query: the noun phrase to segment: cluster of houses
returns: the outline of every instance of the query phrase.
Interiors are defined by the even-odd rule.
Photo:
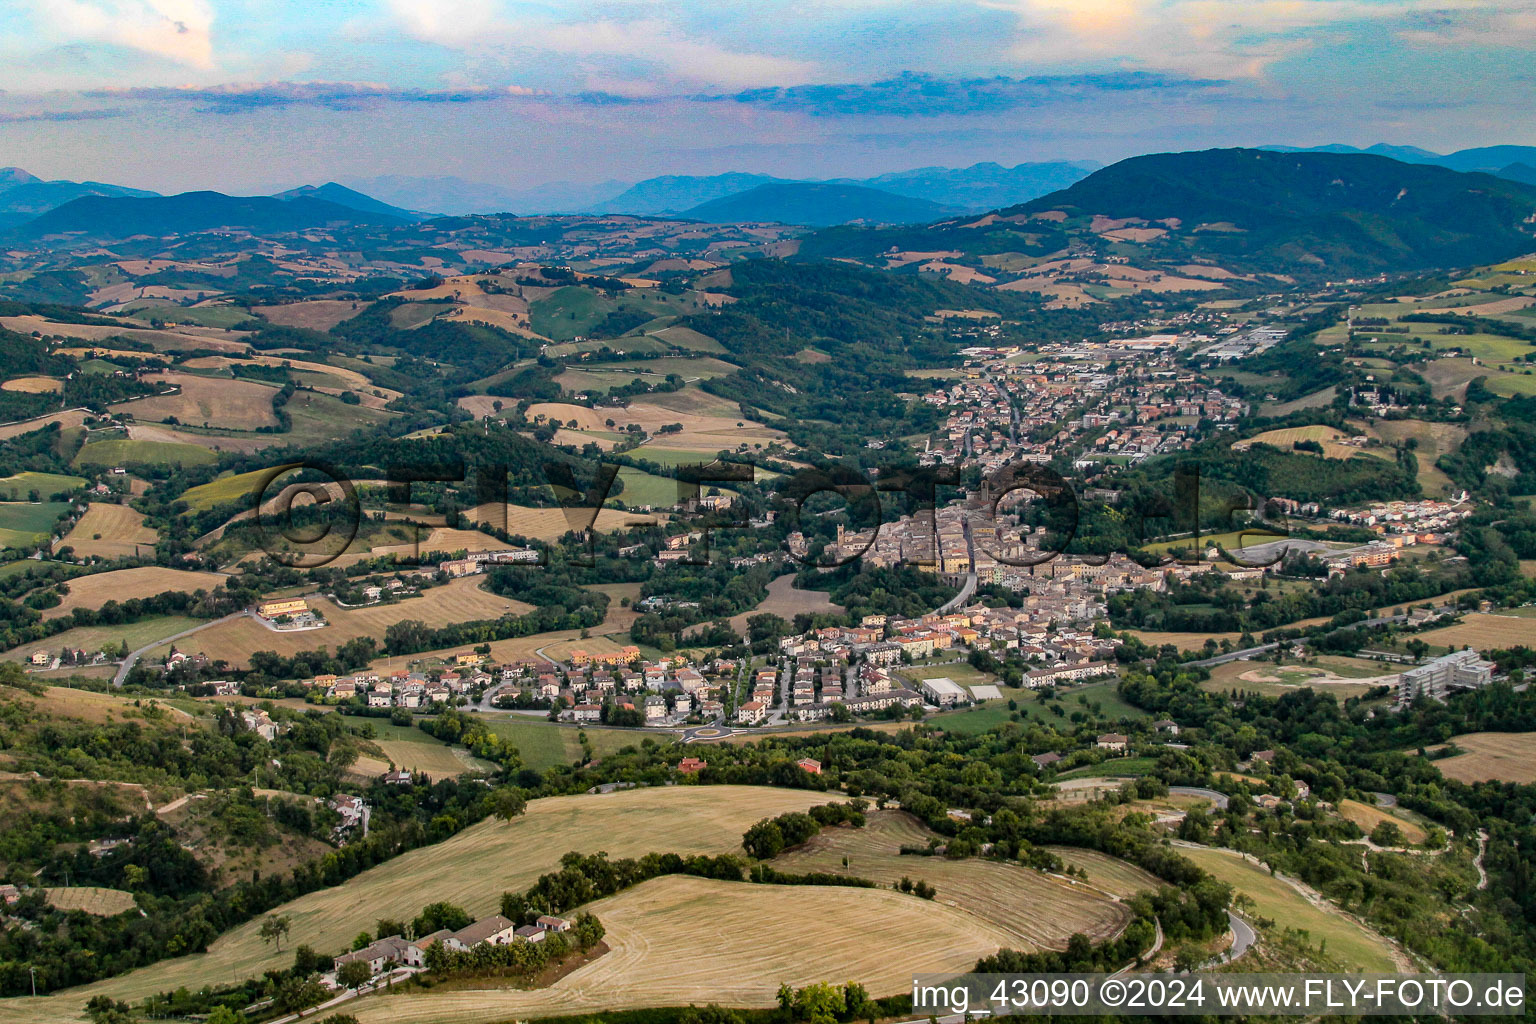
[[[397,967],[420,969],[425,965],[427,950],[439,942],[448,950],[467,951],[482,945],[507,945],[517,941],[541,942],[551,933],[562,933],[570,930],[572,923],[566,919],[550,915],[540,916],[534,924],[520,926],[499,914],[476,921],[459,930],[442,929],[409,941],[398,934],[383,937],[360,949],[343,954],[334,959],[334,970],[323,978],[332,988],[339,987],[335,974],[345,965],[355,962],[366,963],[372,977]]]

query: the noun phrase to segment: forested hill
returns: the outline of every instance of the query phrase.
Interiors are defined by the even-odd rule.
[[[80,232],[95,238],[122,238],[138,235],[162,236],[224,228],[239,228],[255,232],[285,232],[336,224],[400,224],[400,218],[376,211],[364,211],[318,198],[235,197],[207,190],[162,197],[122,197],[88,196],[72,200],[18,227],[17,234],[29,238]]]
[[[1468,264],[1517,256],[1536,246],[1536,188],[1480,173],[1463,173],[1366,154],[1288,153],[1243,149],[1145,155],[1104,168],[1062,191],[1001,211],[999,217],[1030,217],[1059,210],[1072,217],[1137,218],[1170,232],[1156,241],[1159,247],[1178,248],[1262,270],[1283,271],[1311,267],[1321,272],[1359,274]]]

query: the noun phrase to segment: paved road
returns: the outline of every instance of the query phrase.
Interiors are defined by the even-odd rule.
[[[191,635],[207,628],[240,618],[252,616],[248,610],[235,613],[202,624],[169,637],[157,640],[132,652],[125,658],[113,679],[113,685],[118,688],[123,685],[127,676],[142,655],[151,650]]]
[[[951,600],[936,610],[936,614],[946,614],[967,602],[974,593],[977,587],[979,576],[973,572],[966,575],[966,579],[959,593]]]
[[[1280,645],[1276,641],[1185,663],[1192,666],[1210,667],[1272,651]],[[1348,629],[1365,626],[1374,628],[1397,624],[1408,621],[1408,615],[1396,615],[1365,619],[1341,628]]]
[[[1228,796],[1217,791],[1205,788],[1195,787],[1171,786],[1169,790],[1170,794],[1175,794],[1200,797],[1210,799],[1217,808],[1224,810],[1228,808],[1229,802]]]

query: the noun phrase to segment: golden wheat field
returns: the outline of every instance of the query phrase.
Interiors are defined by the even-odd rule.
[[[275,387],[244,380],[198,376],[192,374],[169,372],[149,380],[156,385],[177,385],[180,390],[174,394],[160,395],[116,404],[110,407],[114,413],[126,413],[141,421],[162,421],[173,415],[181,424],[240,430],[277,426],[278,422],[271,402],[277,391]]]
[[[575,529],[591,515],[590,508],[571,510],[578,525],[574,526],[565,509],[556,508],[535,508],[499,503],[478,506],[465,512],[466,518],[506,529],[509,534],[536,540],[552,541]],[[599,532],[613,532],[625,530],[633,526],[654,524],[660,520],[655,515],[604,508],[600,509],[592,527]],[[489,538],[494,544],[493,550],[506,546]]]
[[[1008,933],[955,908],[889,890],[842,887],[771,886],[672,876],[650,881],[590,907],[606,927],[610,952],[543,989],[525,990],[485,986],[421,994],[392,994],[348,1004],[362,1024],[482,1024],[591,1011],[689,1003],[749,1007],[772,1006],[778,986],[858,980],[875,996],[892,995],[909,988],[914,971],[962,972],[1006,943]]]
[[[51,888],[45,890],[48,902],[56,908],[66,911],[77,910],[98,916],[109,917],[135,909],[136,903],[132,893],[117,889],[83,886]]]
[[[63,390],[62,382],[56,378],[45,376],[28,376],[9,379],[0,384],[0,390],[22,393],[38,394],[47,393],[57,393]]]
[[[1432,762],[1445,777],[1469,784],[1481,781],[1511,782],[1523,785],[1536,783],[1536,733],[1481,732],[1455,736],[1451,742],[1465,752]]]
[[[347,610],[318,595],[307,597],[310,608],[318,612],[329,624],[322,629],[286,631],[271,629],[253,618],[243,618],[213,626],[177,643],[177,648],[188,653],[205,653],[211,658],[223,658],[238,668],[247,664],[255,651],[272,651],[285,656],[326,645],[333,651],[344,642],[364,635],[381,639],[389,626],[408,619],[422,621],[431,628],[531,611],[531,605],[489,593],[481,588],[484,577],[464,577],[395,603]]]
[[[1082,932],[1097,941],[1118,934],[1132,917],[1125,905],[1028,868],[980,859],[951,860],[941,857],[919,858],[900,854],[901,846],[926,846],[935,835],[903,811],[873,811],[864,829],[840,828],[826,830],[799,849],[776,858],[775,865],[792,872],[844,873],[892,885],[904,877],[926,881],[937,889],[936,901],[973,915],[1007,934],[1010,949],[1064,948],[1072,933]]]
[[[1421,633],[1418,638],[1429,644],[1457,649],[1471,647],[1481,651],[1536,645],[1536,618],[1508,615],[1469,613],[1459,623]]]
[[[54,618],[80,608],[98,608],[107,602],[150,597],[168,591],[182,591],[190,593],[200,589],[212,592],[227,579],[223,574],[172,569],[156,566],[144,566],[72,578],[67,581],[69,592],[58,606],[43,611],[44,618]]]
[[[89,997],[102,993],[131,1001],[183,985],[193,989],[259,975],[262,970],[291,965],[293,947],[304,944],[331,955],[345,951],[358,931],[372,929],[379,917],[411,917],[427,903],[446,899],[481,917],[496,911],[502,891],[524,889],[556,865],[563,853],[605,851],[614,859],[659,851],[715,855],[738,850],[742,832],[757,820],[827,801],[825,793],[764,787],[675,786],[533,800],[524,815],[509,821],[485,820],[438,844],[414,850],[359,875],[344,884],[309,894],[275,909],[292,920],[290,937],[282,953],[259,938],[260,918],[220,936],[205,953],[165,961],[121,976],[40,999],[0,1000],[0,1023],[73,1020]],[[789,888],[752,886],[781,899]],[[822,890],[802,890],[820,900]]]
[[[1416,844],[1424,842],[1427,835],[1424,829],[1415,823],[1381,808],[1346,799],[1341,801],[1338,806],[1339,814],[1359,827],[1368,835],[1378,825],[1384,822],[1390,822],[1398,826],[1405,841]]]
[[[147,553],[152,551],[159,535],[144,525],[142,513],[126,505],[92,502],[68,535],[63,539],[62,544],[73,548],[78,558],[96,556],[108,559],[133,556],[141,550]]]

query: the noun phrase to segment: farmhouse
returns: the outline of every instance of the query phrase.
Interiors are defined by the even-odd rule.
[[[801,769],[810,774],[820,775],[822,772],[822,765],[820,761],[812,758],[807,757],[799,759],[796,763]]]
[[[447,936],[442,940],[447,947],[461,951],[470,949],[482,943],[489,943],[495,945],[504,945],[511,941],[518,930],[514,923],[499,914],[475,922]]]
[[[1097,748],[1118,752],[1125,751],[1129,738],[1124,734],[1112,733],[1098,735],[1096,743]]]
[[[1043,769],[1052,765],[1062,760],[1062,755],[1055,752],[1046,752],[1041,754],[1034,755],[1030,758],[1038,767]]]
[[[307,602],[301,598],[262,601],[256,609],[258,615],[270,619],[282,616],[292,616],[308,612]]]
[[[547,931],[561,933],[568,931],[572,928],[572,922],[566,919],[550,915],[540,915],[536,920],[535,924]]]

